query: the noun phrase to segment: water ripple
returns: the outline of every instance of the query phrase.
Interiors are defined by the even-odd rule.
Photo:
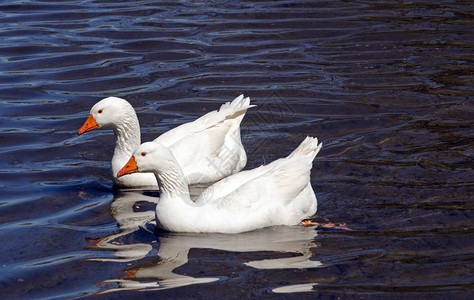
[[[472,242],[473,183],[472,116],[473,77],[472,58],[472,15],[470,2],[330,1],[187,1],[159,2],[148,0],[130,2],[72,1],[10,1],[0,4],[0,189],[0,234],[6,245],[0,250],[3,288],[14,298],[73,298],[102,293],[119,293],[123,296],[189,297],[197,291],[215,298],[251,298],[279,293],[298,293],[303,298],[471,298]],[[106,95],[127,98],[137,110],[144,141],[213,109],[241,93],[249,95],[256,106],[248,112],[242,126],[242,139],[248,154],[248,169],[289,154],[305,135],[317,136],[324,145],[314,164],[311,182],[319,200],[317,219],[346,223],[352,232],[301,230],[296,228],[272,229],[256,233],[257,241],[249,244],[244,237],[233,237],[239,242],[233,246],[231,237],[155,234],[148,230],[156,201],[149,193],[134,194],[119,206],[121,193],[113,190],[109,172],[113,140],[112,130],[99,130],[77,137],[77,131],[87,117],[91,106]],[[306,236],[288,243],[300,233]]]

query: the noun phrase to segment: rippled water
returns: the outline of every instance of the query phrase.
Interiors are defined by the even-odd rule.
[[[467,299],[474,296],[473,182],[473,5],[468,1],[272,1],[120,1],[37,1],[0,1],[0,183],[2,194],[0,201],[0,297],[20,299],[94,297],[199,298],[251,298],[434,299]],[[90,107],[101,98],[112,95],[128,99],[138,111],[144,141],[215,108],[243,92],[258,106],[249,112],[242,125],[242,138],[249,157],[248,169],[288,154],[307,135],[317,136],[324,145],[313,166],[312,183],[319,202],[316,219],[344,223],[354,231],[293,227],[269,228],[239,235],[154,234],[142,223],[151,218],[157,193],[133,191],[114,191],[109,175],[113,138],[111,130],[98,130],[79,137],[75,134],[86,118]]]

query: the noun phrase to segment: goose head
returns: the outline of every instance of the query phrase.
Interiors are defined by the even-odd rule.
[[[158,175],[168,170],[175,169],[179,166],[170,150],[161,144],[154,142],[147,142],[142,144],[134,151],[133,155],[126,164],[117,174],[118,178],[125,175],[140,172],[151,172]]]
[[[134,110],[132,106],[125,100],[120,98],[114,97],[105,98],[97,103],[91,108],[89,116],[86,121],[78,131],[78,136],[84,133],[98,128],[105,127],[109,127],[116,128],[126,123],[130,120],[137,120],[136,115]]]

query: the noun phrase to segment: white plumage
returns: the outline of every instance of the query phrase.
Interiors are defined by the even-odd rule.
[[[253,107],[250,103],[250,99],[241,95],[230,102],[223,104],[218,110],[210,112],[192,122],[183,124],[164,133],[153,141],[162,144],[170,149],[187,179],[190,184],[205,183],[213,182],[239,171],[245,166],[247,159],[246,154],[241,142],[240,131],[240,124],[248,108]],[[116,174],[132,155],[133,150],[141,144],[139,123],[134,109],[126,100],[115,97],[108,97],[95,104],[90,111],[89,118],[77,133],[80,134],[97,128],[108,127],[113,128],[116,137],[114,154],[112,160],[112,166],[113,180],[116,185],[123,187],[157,187],[156,178],[151,174],[135,174],[117,179]]]
[[[175,232],[205,232],[238,233],[275,225],[296,225],[302,220],[312,216],[317,210],[317,200],[310,183],[310,173],[313,161],[321,147],[316,138],[307,137],[290,155],[254,169],[243,171],[229,176],[215,183],[208,188],[193,202],[189,196],[188,183],[172,152],[166,147],[158,143],[151,142],[140,145],[134,152],[133,156],[120,172],[120,176],[134,172],[152,172],[156,177],[160,186],[160,198],[156,210],[156,218],[157,226],[165,230]]]

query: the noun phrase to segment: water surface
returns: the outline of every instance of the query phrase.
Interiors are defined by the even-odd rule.
[[[468,1],[432,1],[425,3],[402,1],[210,1],[60,1],[31,1],[4,1],[0,3],[0,211],[0,294],[2,298],[37,299],[95,297],[191,298],[408,299],[467,299],[473,297],[473,132],[473,5]],[[289,154],[306,135],[317,136],[324,145],[313,166],[311,181],[318,199],[317,220],[344,223],[354,231],[328,230],[311,227],[273,227],[239,235],[153,233],[145,223],[152,218],[157,193],[114,190],[109,176],[113,139],[112,130],[99,130],[80,136],[75,135],[94,103],[107,96],[119,96],[130,101],[138,112],[144,142],[214,109],[244,92],[258,106],[249,111],[242,124],[242,139],[249,156],[247,169]]]

